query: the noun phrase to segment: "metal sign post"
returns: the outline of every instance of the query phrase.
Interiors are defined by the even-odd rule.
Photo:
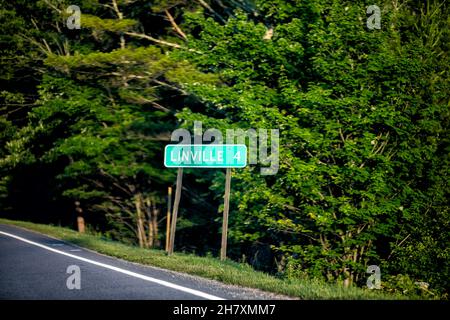
[[[164,161],[164,165],[169,168],[178,168],[177,181],[175,193],[175,199],[171,224],[170,239],[168,249],[168,254],[171,255],[174,249],[174,243],[178,210],[181,195],[183,168],[226,168],[226,174],[222,231],[221,251],[220,255],[221,261],[226,259],[227,242],[228,224],[229,206],[231,183],[231,168],[244,168],[247,164],[247,148],[245,145],[233,144],[217,144],[203,145],[197,144],[191,145],[175,144],[165,146]]]
[[[170,237],[168,254],[170,255],[173,253],[174,247],[175,234],[177,217],[181,194],[182,184],[183,168],[178,168],[175,196],[175,198],[173,212],[171,224]]]
[[[222,233],[221,248],[220,257],[221,261],[226,259],[227,243],[228,225],[229,205],[230,194],[231,180],[231,168],[227,168],[226,171],[225,193],[224,198],[224,209],[223,214]]]

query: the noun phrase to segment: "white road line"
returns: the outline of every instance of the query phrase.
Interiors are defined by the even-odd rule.
[[[0,234],[11,237],[16,239],[39,247],[47,250],[53,252],[86,262],[95,265],[118,272],[137,278],[154,283],[177,290],[185,292],[200,297],[211,300],[223,300],[225,299],[216,296],[175,284],[167,281],[161,280],[116,267],[78,256],[65,252],[31,241],[26,239],[6,232],[0,231]]]

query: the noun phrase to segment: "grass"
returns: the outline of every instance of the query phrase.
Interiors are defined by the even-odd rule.
[[[133,262],[185,273],[219,281],[227,284],[238,285],[303,299],[408,299],[412,298],[408,296],[389,294],[355,287],[345,288],[337,284],[325,283],[317,280],[281,279],[262,272],[256,271],[249,265],[230,261],[223,261],[210,257],[201,257],[190,254],[177,253],[168,257],[163,250],[142,249],[138,247],[126,245],[119,242],[106,240],[94,235],[86,234],[81,234],[71,229],[49,225],[37,224],[29,222],[8,220],[0,218],[0,223],[17,226],[53,237],[110,256]]]

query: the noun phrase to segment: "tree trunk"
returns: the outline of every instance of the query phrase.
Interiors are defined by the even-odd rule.
[[[151,208],[152,202],[148,196],[145,200],[145,209],[147,221],[146,222],[148,228],[147,232],[148,230],[147,236],[149,248],[154,246],[154,234],[152,220],[152,213]]]
[[[141,247],[148,247],[147,240],[145,236],[145,232],[144,221],[142,214],[142,209],[141,200],[142,198],[140,194],[135,195],[135,202],[137,219],[138,239],[140,248]]]
[[[158,238],[158,220],[159,212],[160,210],[156,207],[155,202],[153,203],[152,218],[151,222],[153,234],[154,246],[155,246],[159,247],[160,243],[159,239]]]

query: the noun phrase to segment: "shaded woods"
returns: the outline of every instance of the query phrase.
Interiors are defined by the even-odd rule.
[[[381,12],[381,29],[368,29],[367,1],[207,0],[135,0],[80,1],[81,29],[67,29],[69,1],[0,1],[1,46],[0,99],[0,216],[76,227],[80,208],[87,232],[147,248],[164,248],[168,200],[167,189],[175,184],[176,170],[163,167],[163,150],[175,128],[192,129],[194,121],[202,121],[204,129],[280,129],[280,167],[276,175],[260,175],[260,164],[233,171],[229,227],[229,257],[284,278],[317,278],[350,286],[365,286],[367,266],[377,265],[381,267],[383,290],[446,297],[450,276],[448,185],[449,56],[449,6],[445,1],[378,1]],[[219,256],[225,175],[223,170],[185,170],[175,250]]]

